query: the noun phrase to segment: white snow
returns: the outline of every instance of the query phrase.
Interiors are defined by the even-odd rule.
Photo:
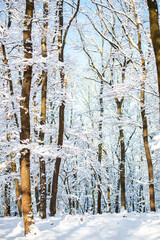
[[[31,234],[24,238],[23,235],[23,227],[22,218],[14,217],[6,217],[0,218],[0,239],[7,240],[20,240],[24,239],[31,240],[72,240],[70,239],[79,240],[160,240],[160,233],[159,229],[160,223],[160,213],[129,213],[123,212],[118,214],[113,214],[107,213],[100,215],[91,215],[87,214],[83,215],[67,215],[52,217],[42,220],[36,216],[35,221],[35,226]]]

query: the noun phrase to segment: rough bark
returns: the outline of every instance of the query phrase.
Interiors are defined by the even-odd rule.
[[[156,62],[157,72],[158,82],[159,100],[159,122],[160,120],[160,29],[159,22],[158,9],[158,5],[156,0],[147,0],[148,7],[149,11],[150,29],[152,42],[155,56]]]
[[[27,145],[30,143],[30,121],[29,106],[30,94],[32,75],[32,65],[27,62],[25,67],[24,69],[22,89],[21,95],[22,99],[20,103],[21,130],[20,138],[20,142],[22,145],[21,155],[20,162],[21,172],[20,170],[21,178],[21,183],[22,203],[23,213],[24,229],[25,235],[29,233],[31,229],[31,225],[34,223],[33,218],[33,213],[31,197],[31,193],[30,172],[30,150]],[[31,38],[32,22],[34,6],[34,0],[26,0],[26,7],[24,25],[23,36],[24,54],[24,58],[29,61],[32,57],[32,43]]]

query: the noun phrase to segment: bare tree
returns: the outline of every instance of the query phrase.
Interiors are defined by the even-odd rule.
[[[30,150],[28,146],[27,146],[30,142],[30,119],[29,106],[30,94],[32,75],[32,64],[30,61],[32,58],[32,42],[31,38],[32,22],[34,7],[34,0],[26,0],[26,5],[24,25],[23,36],[24,53],[24,57],[26,62],[26,65],[24,69],[22,89],[21,96],[22,99],[20,103],[21,130],[20,138],[20,142],[22,145],[21,155],[20,162],[21,183],[22,203],[23,213],[24,227],[25,235],[29,233],[31,225],[34,223],[33,218],[33,213],[31,197],[31,193],[30,172]]]
[[[42,219],[45,218],[46,218],[46,175],[45,164],[45,160],[42,155],[40,158],[40,192],[41,190],[40,197],[40,215]],[[42,81],[41,100],[41,119],[40,123],[42,127],[46,122],[46,113],[47,105],[46,107],[47,97],[47,76],[46,63],[44,63],[44,68],[42,71]],[[48,13],[48,3],[46,0],[43,4],[43,14],[44,20],[42,38],[41,43],[42,55],[45,59],[47,56],[47,41],[46,34],[48,26],[48,19],[47,21]],[[44,130],[41,129],[39,135],[40,141],[40,145],[44,145]]]
[[[155,55],[156,61],[157,71],[158,81],[159,99],[159,122],[160,120],[160,31],[158,11],[158,5],[156,0],[147,0],[148,7],[149,11],[150,29],[152,42]]]
[[[70,27],[72,22],[75,18],[76,17],[79,10],[80,2],[80,0],[77,1],[77,6],[75,12],[72,17],[69,21],[67,26],[65,30],[62,28],[64,28],[64,19],[63,6],[64,0],[59,0],[61,1],[57,1],[58,11],[59,28],[58,31],[58,57],[59,61],[61,64],[60,71],[61,91],[62,98],[59,109],[59,122],[58,141],[58,150],[61,150],[63,145],[64,127],[64,120],[65,100],[65,84],[66,86],[65,78],[64,59],[64,50],[66,42],[66,38]],[[55,163],[53,175],[52,192],[50,204],[50,213],[53,217],[56,213],[56,201],[57,197],[58,181],[60,165],[61,161],[61,157],[58,156]],[[64,30],[64,34],[63,35],[63,30]]]
[[[5,44],[3,43],[1,43],[1,45],[0,49],[2,53],[3,57],[2,62],[3,60],[4,65],[6,68],[6,74],[8,79],[7,81],[7,85],[8,85],[11,98],[15,97],[14,96],[13,81],[12,82],[11,72],[8,61]],[[22,215],[22,209],[21,196],[19,179],[18,178],[14,178],[15,187],[16,195],[16,201],[18,208],[20,218]],[[10,155],[12,167],[12,172],[15,173],[17,172],[16,167],[16,163],[14,157],[15,157],[15,153],[13,152],[11,152]],[[12,99],[11,103],[14,113],[14,118],[16,125],[16,126],[19,131],[19,125],[18,118],[17,114],[15,110],[15,104],[13,100]],[[6,3],[8,10],[8,21],[7,28],[9,29],[11,26],[12,21],[11,20],[11,12],[10,7],[8,2],[6,2]],[[10,144],[10,135],[8,132],[7,136],[7,140]]]
[[[137,50],[139,51],[141,62],[142,73],[141,88],[140,94],[141,112],[142,121],[143,131],[143,138],[145,153],[147,161],[148,167],[149,188],[150,204],[150,209],[151,211],[155,211],[155,202],[154,185],[154,181],[153,168],[152,159],[149,146],[148,135],[148,123],[145,108],[145,85],[147,72],[146,67],[146,61],[145,61],[143,52],[142,47],[142,39],[140,29],[140,24],[138,20],[138,16],[137,14],[135,5],[134,0],[131,0],[132,4],[132,8],[134,13],[136,27],[137,33],[138,42],[137,46]],[[131,40],[128,35],[127,37],[132,45]]]

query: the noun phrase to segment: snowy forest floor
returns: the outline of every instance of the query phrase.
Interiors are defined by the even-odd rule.
[[[20,240],[25,239],[30,240],[34,239],[35,240],[83,240],[125,240],[160,240],[160,213],[127,213],[124,212],[119,214],[114,214],[90,215],[67,215],[52,217],[48,217],[47,219],[43,220],[35,216],[35,226],[32,233],[24,239],[23,234],[23,225],[22,218],[16,217],[8,217],[0,218],[0,239],[7,240]]]

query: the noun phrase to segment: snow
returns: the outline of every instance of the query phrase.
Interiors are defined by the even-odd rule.
[[[160,233],[159,229],[160,221],[160,213],[136,213],[134,212],[130,213],[122,212],[118,214],[107,213],[100,215],[91,215],[87,214],[83,215],[67,215],[52,217],[42,220],[36,216],[35,221],[35,225],[33,229],[31,234],[24,238],[23,235],[23,227],[22,218],[14,217],[6,217],[0,218],[0,239],[7,240],[20,240],[24,239],[31,240],[67,240],[71,239],[80,240],[132,240],[156,240],[160,239]]]
[[[152,146],[152,150],[156,150],[160,149],[160,135],[159,134],[155,136],[151,146]]]

